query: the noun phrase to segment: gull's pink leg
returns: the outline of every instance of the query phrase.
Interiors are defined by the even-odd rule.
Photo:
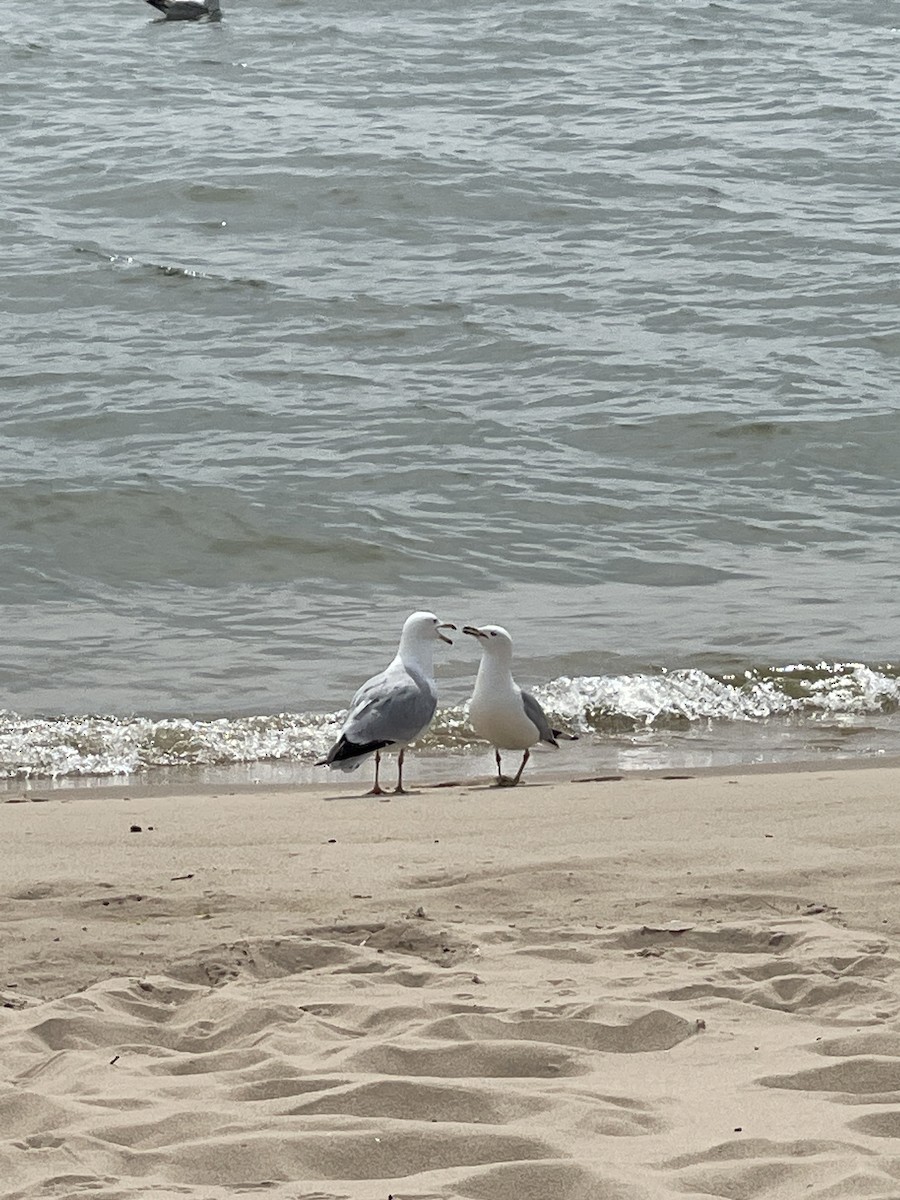
[[[375,757],[375,774],[374,783],[372,789],[366,794],[379,796],[385,794],[384,789],[381,788],[379,782],[379,773],[381,757],[380,752],[376,752]]]

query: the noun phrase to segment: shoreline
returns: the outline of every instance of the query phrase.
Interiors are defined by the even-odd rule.
[[[118,776],[89,776],[0,780],[0,804],[79,799],[125,790],[131,798],[227,794],[233,795],[298,793],[313,796],[323,792],[336,793],[345,798],[366,798],[372,768],[366,763],[353,775],[320,772],[319,781],[307,778],[314,768],[302,763],[267,763],[225,767],[181,766]],[[846,756],[800,760],[687,766],[675,765],[652,768],[598,769],[595,775],[583,775],[571,764],[537,765],[532,757],[518,790],[533,786],[550,786],[584,783],[741,776],[807,774],[816,771],[900,770],[900,755],[878,754],[867,756]],[[459,772],[446,772],[451,778],[437,781],[434,776],[463,757],[423,755],[411,761],[424,768],[425,778],[416,778],[408,762],[406,770],[410,795],[456,788],[492,787],[494,775],[483,772],[459,779]],[[264,766],[275,767],[278,773],[299,777],[283,781],[239,778]],[[393,766],[388,755],[386,780],[391,783]],[[217,780],[196,777],[211,772],[221,772]],[[483,761],[493,766],[493,758],[483,754]],[[468,755],[464,761],[468,765],[476,760]],[[149,776],[162,776],[157,783]]]
[[[536,691],[555,721],[579,735],[574,744],[564,743],[557,754],[538,746],[526,774],[545,779],[587,775],[668,769],[688,771],[711,767],[738,770],[770,763],[786,764],[900,757],[900,680],[894,665],[824,664],[774,669],[738,684],[696,670],[555,679]],[[188,711],[182,716],[93,714],[46,716],[0,712],[0,797],[30,777],[41,788],[170,783],[199,782],[213,786],[254,782],[264,785],[319,783],[322,775],[312,764],[323,757],[338,735],[342,713],[273,711],[218,716]],[[427,734],[415,745],[410,767],[423,784],[494,770],[492,751],[468,727],[464,704],[441,707]]]

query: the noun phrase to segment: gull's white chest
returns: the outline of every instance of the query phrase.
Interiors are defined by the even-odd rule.
[[[477,734],[499,749],[524,750],[534,745],[538,740],[538,730],[525,713],[520,689],[511,679],[503,680],[478,675],[469,708],[470,723]]]

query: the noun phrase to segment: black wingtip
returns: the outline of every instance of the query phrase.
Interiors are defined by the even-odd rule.
[[[319,761],[316,765],[328,765],[364,756],[378,751],[392,744],[388,741],[381,740],[363,744],[358,744],[341,737],[328,753],[324,759]]]
[[[579,740],[579,735],[572,734],[564,731],[554,729],[552,731],[554,738],[560,738],[572,741]]]

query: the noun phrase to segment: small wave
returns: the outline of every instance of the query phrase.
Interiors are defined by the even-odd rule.
[[[155,719],[137,717],[91,716],[28,719],[13,713],[0,713],[0,778],[60,778],[70,776],[122,776],[164,766],[224,765],[278,760],[301,761],[313,759],[329,746],[339,727],[339,718],[333,715],[304,715],[286,714],[194,721],[187,718]]]
[[[875,667],[853,662],[748,669],[742,673],[717,676],[697,669],[614,676],[562,677],[534,691],[554,720],[584,734],[612,735],[622,731],[662,731],[693,723],[761,722],[784,717],[837,727],[868,716],[900,711],[900,669],[890,664]],[[0,711],[0,779],[126,776],[162,767],[219,766],[266,762],[311,763],[325,751],[337,735],[344,714],[282,714],[210,719],[94,716],[31,718]],[[442,708],[421,744],[426,750],[439,753],[468,747],[475,741],[467,721],[466,705]]]
[[[152,275],[183,280],[197,280],[228,288],[250,288],[277,291],[283,290],[267,279],[255,277],[229,276],[221,273],[173,264],[146,260],[127,254],[107,251],[96,245],[79,245],[71,247],[76,253],[88,255],[96,260],[120,269],[129,269]],[[218,228],[224,226],[225,222],[200,222],[206,228]]]
[[[859,663],[820,663],[815,665],[797,664],[772,668],[752,668],[736,674],[712,675],[698,668],[609,677],[562,677],[535,691],[547,709],[585,730],[601,731],[627,724],[635,726],[657,726],[704,720],[755,721],[782,716],[835,717],[893,712],[900,708],[900,670],[891,664],[875,668]]]

